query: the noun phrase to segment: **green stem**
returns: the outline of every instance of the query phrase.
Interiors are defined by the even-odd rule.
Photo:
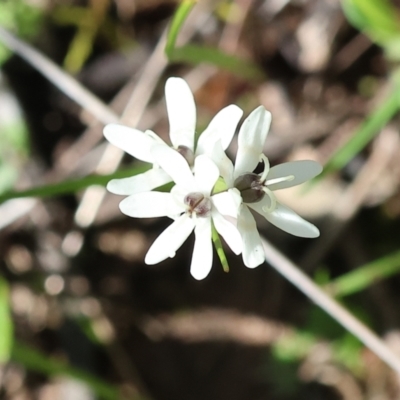
[[[26,190],[22,191],[10,191],[0,195],[0,204],[10,199],[28,197],[49,197],[72,193],[79,191],[93,185],[105,186],[112,179],[117,179],[136,175],[149,169],[149,165],[145,166],[138,166],[131,168],[117,171],[108,175],[92,175],[73,180],[68,180],[53,184],[44,185]]]
[[[166,46],[165,48],[165,52],[168,58],[171,58],[174,51],[177,38],[182,26],[185,21],[191,10],[197,2],[196,0],[183,0],[179,6],[173,17],[170,28],[168,33]]]
[[[212,222],[212,239],[219,258],[220,259],[223,270],[228,273],[229,271],[229,265],[224,251],[222,245],[220,238],[217,231],[216,230],[214,225]]]
[[[345,166],[350,160],[368,144],[393,117],[398,111],[400,107],[399,94],[398,88],[396,86],[390,93],[383,103],[365,120],[349,141],[342,146],[331,158],[324,167],[324,172],[316,179],[320,179],[322,175],[338,170]]]
[[[398,273],[400,269],[400,250],[387,256],[374,261],[343,275],[324,286],[325,291],[336,297],[342,297],[356,293],[383,279]]]

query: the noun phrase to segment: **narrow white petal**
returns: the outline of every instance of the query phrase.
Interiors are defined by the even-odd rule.
[[[107,183],[107,188],[109,192],[119,195],[131,195],[137,193],[146,192],[161,186],[172,181],[172,178],[163,170],[159,168],[154,168],[140,174],[130,177],[119,179],[114,179]]]
[[[242,125],[238,137],[238,147],[235,165],[235,178],[247,172],[253,172],[259,162],[259,157],[263,152],[263,148],[271,123],[271,113],[266,110],[263,106],[260,106],[251,113],[246,119]]]
[[[262,264],[265,260],[265,255],[259,234],[256,225],[256,223],[253,216],[249,210],[246,205],[242,205],[240,213],[238,219],[238,229],[242,237],[243,249],[243,254],[242,255],[244,263],[248,268],[254,268]]]
[[[209,154],[212,150],[215,143],[220,140],[224,151],[229,145],[236,130],[238,124],[243,114],[243,111],[235,105],[231,105],[226,107],[216,114],[208,126],[199,137],[196,150],[196,154]]]
[[[193,95],[187,83],[182,78],[169,78],[166,83],[165,89],[166,101],[170,127],[170,138],[173,145],[176,148],[181,145],[188,147],[193,151],[194,149],[194,140],[196,121],[196,108]]]
[[[234,182],[233,176],[234,168],[232,163],[225,153],[223,149],[220,141],[217,141],[214,146],[211,152],[211,158],[217,166],[219,170],[220,175],[225,181],[228,187],[232,187]]]
[[[185,211],[184,206],[176,203],[173,197],[170,193],[156,192],[146,192],[134,194],[122,200],[119,206],[122,213],[123,213],[131,217],[140,218],[146,218],[166,216],[177,215]]]
[[[138,159],[146,162],[153,163],[153,157],[150,152],[151,146],[156,142],[154,138],[139,130],[122,125],[114,124],[107,124],[103,131],[104,135],[109,142],[129,154]]]
[[[159,145],[154,145],[151,151],[156,163],[169,175],[175,183],[191,190],[195,187],[195,183],[194,177],[187,162],[184,157],[175,150],[167,146]]]
[[[317,238],[320,234],[318,228],[312,224],[302,218],[292,210],[286,206],[278,203],[276,208],[273,212],[267,213],[262,210],[262,206],[258,203],[253,203],[248,205],[267,219],[271,223],[282,230],[286,232],[295,236],[309,238]]]
[[[210,195],[211,192],[219,176],[219,172],[218,168],[215,164],[211,159],[204,155],[199,155],[195,160],[194,170],[196,185],[196,189],[200,192],[204,194]]]
[[[220,214],[215,211],[212,214],[212,219],[216,229],[219,234],[223,237],[225,241],[233,252],[237,255],[242,252],[242,239],[240,234],[237,228]]]
[[[266,212],[262,209],[264,208],[269,209],[271,206],[271,198],[268,196],[264,196],[260,201],[253,203],[246,203],[246,205],[258,213],[265,217],[266,214],[268,214],[268,212]],[[278,205],[276,198],[275,196],[276,205],[277,203]]]
[[[145,258],[145,264],[152,265],[158,263],[168,258],[172,258],[175,256],[176,252],[182,245],[193,230],[195,225],[192,219],[186,214],[184,214],[177,219],[167,228],[157,238],[148,251]]]
[[[268,185],[269,189],[273,190],[277,190],[286,188],[298,185],[309,180],[313,178],[322,172],[322,166],[318,162],[310,160],[301,160],[297,161],[289,162],[277,165],[271,168],[267,176],[267,182],[273,179],[281,178],[291,176],[295,178],[292,180],[283,181],[278,183],[273,183]]]
[[[187,189],[181,186],[177,185],[173,186],[170,192],[171,194],[174,198],[176,202],[180,204],[184,204],[184,200],[188,193],[189,193]]]
[[[199,218],[196,220],[195,235],[195,241],[192,258],[191,264],[190,271],[192,275],[195,279],[200,280],[204,279],[209,273],[212,267],[213,257],[213,252],[211,236],[211,218]]]
[[[214,205],[220,214],[232,217],[237,219],[239,208],[242,202],[242,200],[239,191],[235,188],[229,190],[226,192],[222,192],[212,196],[211,198]]]

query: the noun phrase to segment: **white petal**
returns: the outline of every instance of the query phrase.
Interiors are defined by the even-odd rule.
[[[262,209],[264,208],[268,209],[270,208],[272,204],[271,201],[271,197],[270,197],[266,195],[259,201],[255,203],[246,203],[247,206],[256,211],[260,214],[265,217],[266,212]],[[275,196],[276,205],[278,203]]]
[[[184,204],[184,200],[188,193],[189,193],[187,189],[181,186],[177,185],[173,186],[170,192],[173,197],[178,204]]]
[[[235,105],[231,105],[226,107],[217,113],[203,133],[199,137],[196,150],[196,154],[209,154],[212,150],[214,144],[220,140],[224,150],[228,147],[236,130],[238,124],[243,114],[243,111]]]
[[[219,176],[219,172],[218,168],[215,164],[211,159],[204,155],[199,155],[195,160],[194,170],[196,185],[196,189],[200,192],[204,194],[210,195],[211,192]]]
[[[295,236],[309,238],[317,238],[320,234],[318,228],[312,224],[302,218],[291,209],[279,203],[274,211],[269,213],[262,210],[261,202],[257,203],[252,203],[248,205],[267,219],[271,223],[282,230]]]
[[[238,229],[241,234],[242,238],[243,248],[243,255],[242,253],[244,264],[249,268],[254,268],[262,264],[265,260],[265,255],[259,234],[256,225],[256,223],[253,216],[249,210],[246,205],[242,205],[240,213],[238,219]]]
[[[196,109],[193,95],[187,83],[182,78],[169,78],[166,83],[165,89],[166,101],[170,127],[170,138],[173,145],[176,148],[181,145],[185,146],[194,151],[194,140],[196,121]]]
[[[184,214],[177,219],[166,229],[161,233],[152,245],[146,255],[145,260],[145,264],[152,265],[158,263],[170,257],[171,258],[175,257],[176,252],[182,245],[194,229],[194,221],[186,214]]]
[[[119,206],[122,213],[123,213],[131,217],[142,218],[146,218],[166,216],[177,215],[185,211],[184,206],[176,203],[173,197],[170,193],[156,192],[146,192],[134,194],[122,200]]]
[[[175,183],[188,189],[193,190],[195,186],[195,180],[188,164],[184,157],[175,150],[167,146],[159,145],[154,145],[151,151],[156,163],[169,175]]]
[[[236,255],[240,254],[242,251],[242,239],[240,234],[237,228],[220,214],[214,211],[212,214],[212,219],[215,227],[218,233],[223,237],[225,241],[231,249]]]
[[[151,146],[156,143],[155,139],[142,131],[122,125],[114,124],[107,124],[103,131],[104,135],[109,142],[127,153],[140,160],[153,163],[153,157],[150,152]]]
[[[225,181],[228,187],[232,187],[234,182],[233,175],[234,168],[232,163],[230,159],[226,155],[223,149],[220,141],[217,141],[213,147],[211,154],[211,158],[217,166],[219,170],[220,175]]]
[[[107,183],[107,188],[109,192],[119,195],[131,195],[137,193],[146,192],[161,186],[172,181],[172,178],[163,170],[159,168],[153,168],[143,173],[130,177],[119,179],[114,179]]]
[[[313,178],[322,172],[322,166],[318,162],[310,160],[300,160],[298,161],[289,162],[277,165],[271,168],[267,176],[267,182],[273,179],[285,177],[292,175],[295,179],[288,181],[284,181],[277,183],[268,184],[268,188],[272,190],[277,190],[286,188],[298,185],[309,180]]]
[[[259,157],[263,152],[263,148],[269,129],[271,122],[271,113],[266,110],[263,106],[260,106],[251,113],[246,119],[242,125],[238,137],[238,147],[235,165],[235,178],[244,173],[249,172],[253,172],[259,162]]]
[[[196,220],[195,235],[195,242],[194,246],[190,271],[193,277],[198,280],[204,279],[209,273],[212,267],[213,255],[212,243],[211,236],[211,218],[199,218]]]
[[[212,196],[211,198],[214,205],[220,214],[229,216],[237,219],[239,208],[242,202],[242,200],[239,191],[235,188],[229,190],[226,192],[222,192]]]

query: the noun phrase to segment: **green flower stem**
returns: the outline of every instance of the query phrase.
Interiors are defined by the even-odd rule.
[[[222,177],[219,177],[214,186],[212,191],[212,195],[213,195],[224,192],[228,190],[228,187],[225,181]]]
[[[229,272],[229,265],[224,251],[222,245],[220,238],[217,231],[216,230],[214,225],[212,222],[212,239],[219,258],[224,272]]]
[[[9,302],[9,288],[7,282],[0,275],[0,365],[5,362],[7,362],[10,356],[12,346],[13,342],[13,325],[10,313]]]

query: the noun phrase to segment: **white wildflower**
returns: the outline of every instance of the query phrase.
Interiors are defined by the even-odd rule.
[[[238,138],[238,147],[235,165],[228,159],[220,145],[215,145],[212,158],[218,166],[222,177],[225,181],[229,190],[216,196],[214,202],[220,207],[224,204],[231,204],[231,208],[226,206],[226,214],[234,216],[237,205],[241,202],[237,218],[237,226],[242,236],[243,244],[243,259],[246,267],[253,268],[264,262],[265,256],[254,218],[248,208],[251,208],[279,228],[293,235],[301,237],[314,238],[319,236],[319,231],[316,227],[299,216],[292,210],[278,202],[273,191],[298,185],[318,175],[322,170],[321,165],[315,161],[307,160],[284,163],[270,168],[268,158],[262,154],[263,146],[268,133],[271,121],[271,114],[261,106],[250,114],[241,127]],[[264,164],[264,170],[260,175],[253,172],[261,160]]]
[[[176,184],[169,193],[155,192],[144,192],[132,194],[120,203],[120,210],[128,216],[141,218],[167,216],[175,221],[157,238],[150,248],[145,258],[145,263],[153,265],[173,256],[194,229],[195,242],[190,271],[193,277],[200,280],[207,276],[212,266],[213,255],[212,242],[212,224],[234,252],[239,255],[242,247],[241,238],[235,226],[226,220],[217,209],[212,194],[212,190],[219,176],[218,167],[204,154],[195,158],[194,176],[184,157],[170,147],[162,145],[152,145],[151,154],[153,159],[173,180]]]
[[[192,166],[196,156],[203,154],[210,154],[216,141],[221,141],[222,149],[226,149],[230,143],[243,112],[238,106],[231,105],[221,110],[213,119],[199,138],[196,149],[194,148],[195,142],[196,110],[194,99],[189,87],[182,78],[169,78],[166,83],[165,92],[170,129],[169,135],[173,148],[185,158],[188,164]],[[104,134],[108,141],[134,157],[140,160],[153,164],[153,168],[146,172],[132,177],[111,180],[108,184],[107,189],[114,194],[125,195],[149,191],[172,181],[171,177],[158,165],[151,151],[153,145],[157,144],[169,147],[160,137],[150,130],[143,132],[139,130],[118,124],[109,124],[104,129]]]

